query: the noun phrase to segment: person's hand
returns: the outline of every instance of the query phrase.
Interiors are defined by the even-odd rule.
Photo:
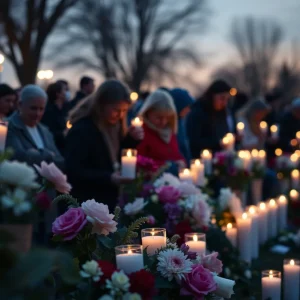
[[[133,179],[122,177],[119,171],[115,172],[111,175],[111,182],[115,184],[116,185],[126,184],[130,183],[135,179]]]
[[[129,129],[129,135],[134,139],[139,141],[144,139],[144,131],[143,127],[137,127],[131,126]]]

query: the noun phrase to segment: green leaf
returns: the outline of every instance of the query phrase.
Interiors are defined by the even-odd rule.
[[[105,247],[109,249],[110,249],[114,248],[114,244],[112,240],[108,237],[106,236],[102,236],[102,235],[98,237],[98,241]]]

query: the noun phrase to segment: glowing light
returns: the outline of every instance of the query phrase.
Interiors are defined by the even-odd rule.
[[[275,151],[275,155],[277,156],[281,156],[283,152],[280,148],[277,148]]]
[[[266,129],[267,127],[267,123],[265,121],[261,121],[260,124],[260,128],[262,129]]]
[[[193,241],[196,242],[198,241],[198,239],[197,235],[193,235]]]
[[[139,96],[138,93],[134,92],[133,91],[130,95],[130,99],[134,102],[137,101]]]
[[[242,219],[247,219],[248,215],[247,217],[247,213],[243,213],[242,215]]]
[[[5,58],[3,54],[0,54],[0,64],[3,64],[5,60]]]
[[[233,228],[232,223],[228,223],[227,225],[227,229],[232,229]]]
[[[276,133],[278,130],[278,126],[277,125],[273,125],[270,127],[270,131],[273,133]]]
[[[72,125],[70,121],[69,122],[68,120],[66,125],[67,129],[71,129],[72,127]]]
[[[237,90],[236,88],[231,88],[229,92],[231,96],[236,96],[238,91]]]
[[[293,259],[290,261],[290,265],[295,265],[295,261]]]

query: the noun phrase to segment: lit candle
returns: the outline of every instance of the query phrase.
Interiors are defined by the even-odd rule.
[[[300,261],[296,259],[285,259],[284,262],[284,299],[293,300],[299,300],[300,298],[299,288],[300,286]]]
[[[194,182],[196,186],[203,186],[205,178],[204,173],[204,164],[201,163],[200,159],[196,159],[191,162],[191,171],[193,179]]]
[[[266,152],[264,150],[260,150],[258,153],[259,160],[262,166],[265,166],[266,164]]]
[[[0,124],[0,152],[3,152],[5,149],[6,140],[8,128],[8,122],[5,122],[1,121]]]
[[[135,127],[138,127],[139,128],[143,126],[143,122],[141,118],[137,117],[135,118],[131,121],[131,125]]]
[[[179,176],[180,180],[185,182],[192,183],[193,183],[193,176],[190,170],[186,168],[184,169],[179,172]]]
[[[280,195],[277,201],[278,206],[279,226],[280,231],[284,230],[286,228],[287,224],[287,212],[288,204],[287,199],[284,195]]]
[[[281,273],[278,271],[268,270],[262,272],[262,299],[266,299],[279,300],[281,299]],[[290,299],[285,299],[288,300]]]
[[[251,167],[251,161],[252,163],[251,155],[249,151],[242,150],[238,152],[238,154],[239,158],[243,161],[243,165],[244,169],[249,171]]]
[[[250,237],[251,229],[251,218],[248,217],[247,213],[243,213],[241,218],[237,218],[238,238],[238,247],[240,254],[240,258],[245,261],[249,263],[251,263],[252,250],[251,245],[251,235]]]
[[[243,136],[244,132],[244,128],[245,126],[243,122],[238,122],[236,126],[236,129],[239,136]]]
[[[206,238],[205,234],[199,233],[189,233],[185,234],[185,244],[189,246],[189,251],[194,252],[195,252],[199,255],[204,254],[205,256],[206,250]]]
[[[279,134],[278,126],[276,125],[272,125],[270,128],[271,133],[271,137],[275,139],[277,139]]]
[[[228,223],[226,227],[226,236],[233,246],[234,247],[238,246],[237,245],[237,228],[234,228],[232,224],[233,223]]]
[[[68,120],[66,124],[66,127],[69,131],[72,127],[72,125],[70,121]]]
[[[293,189],[292,189],[289,194],[290,194],[290,199],[294,201],[298,200],[299,196],[299,192],[297,190]]]
[[[233,151],[235,146],[235,137],[232,133],[228,133],[227,133],[224,138],[223,136],[222,143],[224,149],[229,151]]]
[[[137,155],[137,151],[132,149],[126,149],[122,151],[122,171],[121,173],[124,178],[134,179],[136,176],[136,169]]]
[[[256,206],[253,205],[248,207],[248,214],[251,218],[252,219],[251,226],[251,236],[252,242],[251,240],[252,252],[252,257],[253,259],[257,259],[259,255],[259,215],[258,215]]]
[[[298,164],[299,157],[297,153],[296,152],[294,153],[290,156],[291,165],[296,168]]]
[[[279,157],[281,156],[283,152],[282,149],[278,148],[275,150],[275,154],[278,158]]]
[[[269,237],[273,238],[274,237],[276,236],[278,232],[277,219],[277,212],[278,208],[275,200],[273,199],[271,199],[268,204],[269,210],[269,225],[270,233]]]
[[[264,244],[268,239],[268,210],[266,204],[263,202],[262,201],[259,205],[259,242],[260,244]]]
[[[154,255],[157,250],[166,247],[166,229],[162,228],[149,228],[145,229],[142,229],[141,233],[142,237],[142,244],[144,249],[147,249],[147,253],[149,256]]]
[[[292,184],[292,188],[297,189],[299,185],[299,182],[300,174],[299,170],[295,169],[291,171],[291,178]]]
[[[134,272],[136,272],[144,268],[143,253],[143,246],[139,245],[122,245],[124,246],[119,246],[115,247],[116,255],[116,264],[118,269],[123,270],[126,274],[130,274]]]
[[[205,167],[205,174],[210,175],[212,174],[212,152],[210,150],[204,149],[201,155],[201,157]]]
[[[296,138],[299,145],[300,143],[300,132],[299,130],[296,134]]]
[[[268,126],[266,122],[265,121],[261,121],[260,123],[260,127],[262,134],[266,135],[268,131]]]

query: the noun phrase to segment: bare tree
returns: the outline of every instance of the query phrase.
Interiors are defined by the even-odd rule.
[[[12,64],[19,80],[22,85],[35,82],[37,70],[40,62],[43,48],[47,39],[60,19],[66,12],[71,7],[79,0],[29,0],[25,1],[13,0],[1,0],[0,5],[0,50]]]
[[[208,14],[206,7],[206,0],[190,0],[178,1],[175,6],[173,0],[100,0],[96,1],[86,0],[81,3],[76,12],[62,26],[64,35],[69,37],[64,43],[65,46],[73,48],[77,46],[86,48],[79,54],[60,58],[58,65],[63,67],[71,65],[80,65],[98,70],[106,78],[115,77],[125,81],[133,89],[139,91],[143,83],[148,83],[153,79],[169,77],[174,79],[174,68],[180,62],[188,67],[188,63],[195,65],[199,63],[199,53],[189,38],[193,36],[195,42],[205,26]],[[67,35],[64,28],[69,28]]]
[[[252,17],[249,17],[245,19],[235,19],[232,25],[230,36],[231,40],[239,55],[243,72],[244,80],[249,86],[251,95],[265,94],[269,86],[272,73],[274,71],[276,55],[283,37],[283,32],[280,26],[274,20],[260,19],[256,19]]]

